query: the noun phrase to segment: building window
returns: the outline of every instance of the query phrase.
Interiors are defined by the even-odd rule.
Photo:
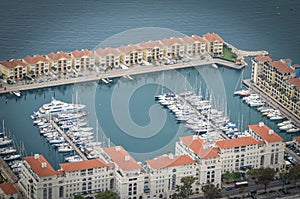
[[[64,193],[64,187],[62,185],[59,189],[59,197],[63,197]]]

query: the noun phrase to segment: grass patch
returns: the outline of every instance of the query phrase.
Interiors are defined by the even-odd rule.
[[[228,48],[224,47],[223,50],[223,57],[222,58],[226,60],[232,61],[236,61],[236,55],[229,50]]]

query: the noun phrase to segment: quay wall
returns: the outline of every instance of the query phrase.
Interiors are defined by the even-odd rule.
[[[183,62],[171,65],[160,65],[158,66],[154,65],[146,66],[142,66],[138,65],[127,69],[115,69],[104,72],[97,73],[96,71],[92,71],[85,76],[74,78],[68,78],[66,79],[62,78],[55,81],[46,82],[29,84],[22,84],[20,83],[6,86],[6,89],[0,87],[0,93],[6,93],[17,90],[28,90],[48,87],[64,85],[69,84],[79,83],[91,81],[100,80],[104,78],[112,78],[125,76],[130,75],[135,75],[156,72],[171,70],[190,67],[207,65],[214,64],[218,64],[235,69],[242,69],[244,65],[237,65],[231,62],[219,59],[208,59],[202,60],[198,59],[194,59],[189,62]]]

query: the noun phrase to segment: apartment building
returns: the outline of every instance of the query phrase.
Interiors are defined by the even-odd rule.
[[[186,154],[184,155],[176,156],[170,153],[171,154],[166,154],[155,158],[151,160],[146,160],[146,170],[149,175],[149,179],[145,180],[145,192],[148,193],[147,198],[170,198],[174,194],[176,190],[176,185],[181,185],[181,178],[187,176],[191,176],[196,177],[196,164],[195,160]],[[197,188],[193,186],[193,192],[200,192],[199,187]]]
[[[185,44],[185,49],[184,54],[191,57],[199,55],[204,54],[206,46],[206,43],[204,39],[197,35],[192,35],[192,37],[186,36],[182,38]]]
[[[0,198],[3,199],[18,199],[18,192],[14,185],[14,184],[7,182],[3,183],[1,183],[0,186]]]
[[[72,61],[72,65],[74,69],[78,71],[82,71],[88,69],[93,69],[95,66],[95,57],[93,51],[91,51],[87,49],[83,49],[80,51],[76,50],[71,53]]]
[[[203,35],[203,37],[206,42],[206,49],[209,54],[214,57],[219,57],[223,56],[223,47],[224,41],[218,34],[214,33],[207,33]]]
[[[255,84],[264,90],[269,94],[275,98],[283,105],[298,115],[300,112],[299,87],[299,78],[295,77],[296,73],[295,66],[291,64],[292,60],[290,58],[273,61],[267,56],[260,56],[252,59],[252,79]]]
[[[104,49],[100,48],[95,51],[96,61],[96,66],[98,66],[102,69],[104,70],[108,68],[119,68],[120,66],[120,54],[121,54],[117,49],[113,48],[106,48]]]
[[[169,59],[179,58],[183,58],[184,56],[185,46],[185,42],[180,38],[174,38],[173,37],[166,39],[166,38],[159,41],[163,46],[164,50],[164,56]]]
[[[46,57],[49,61],[50,65],[49,66],[51,70],[56,72],[61,73],[72,72],[72,58],[68,53],[62,52],[58,52],[56,53],[52,52],[47,55],[46,56]]]
[[[115,177],[115,191],[121,199],[142,199],[144,195],[145,179],[147,179],[147,175],[143,168],[142,168],[141,164],[137,163],[133,157],[121,146],[114,146],[116,147],[103,148],[103,156],[105,160],[114,165]]]
[[[164,55],[164,49],[162,44],[161,44],[157,41],[150,41],[146,42],[142,42],[137,45],[143,49],[143,59],[148,62],[157,61],[162,60]]]
[[[211,183],[218,187],[221,187],[221,167],[222,169],[221,158],[219,152],[220,148],[216,147],[214,143],[207,142],[196,135],[191,136],[185,136],[179,138],[180,142],[176,142],[175,155],[182,155],[187,154],[191,156],[195,160],[197,165],[196,168],[196,173],[195,178],[196,176],[195,188],[195,192],[201,192],[202,186],[208,183]]]
[[[127,66],[135,65],[137,64],[141,64],[143,59],[143,49],[136,45],[128,45],[126,46],[121,46],[117,49],[121,52],[120,61],[121,63]]]
[[[0,70],[3,75],[5,79],[16,80],[20,80],[27,76],[27,70],[26,63],[21,60],[14,59],[10,60],[4,61],[0,63]]]
[[[32,77],[36,77],[42,75],[46,75],[49,73],[50,69],[49,64],[49,60],[42,56],[37,54],[32,57],[30,56],[25,57],[23,60],[26,64],[27,68],[27,74]]]

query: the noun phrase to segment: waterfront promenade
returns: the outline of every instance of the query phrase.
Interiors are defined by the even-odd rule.
[[[2,88],[0,89],[0,93],[6,93],[17,90],[28,90],[56,86],[85,82],[99,80],[107,78],[123,77],[123,76],[143,74],[148,73],[164,71],[184,68],[214,64],[218,64],[238,70],[243,68],[245,65],[237,65],[232,62],[220,59],[214,59],[209,56],[206,56],[205,59],[195,58],[188,62],[181,62],[176,64],[170,65],[146,65],[142,66],[138,65],[137,66],[133,66],[127,69],[120,69],[122,68],[98,72],[96,71],[85,71],[85,73],[82,77],[70,78],[63,78],[53,81],[44,82],[40,83],[26,84],[19,83],[11,85],[5,85],[6,89]]]
[[[300,115],[298,115],[283,105],[276,99],[272,96],[256,85],[251,83],[250,80],[244,80],[243,83],[253,91],[261,96],[263,100],[265,100],[267,103],[268,104],[277,109],[279,109],[282,114],[287,118],[293,122],[296,126],[300,126]]]

